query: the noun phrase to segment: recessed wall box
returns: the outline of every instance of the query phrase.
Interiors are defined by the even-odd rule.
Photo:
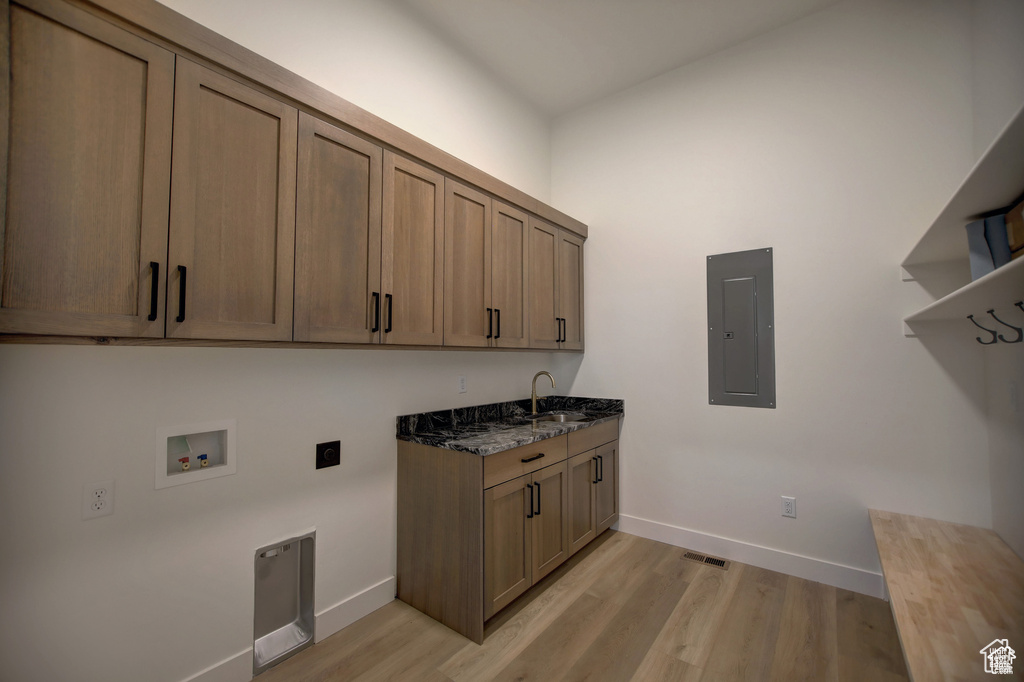
[[[776,408],[773,293],[773,253],[771,248],[715,255],[707,257],[708,367],[710,404],[768,408]]]
[[[257,675],[312,644],[314,637],[314,618],[313,614],[314,594],[315,537],[313,533],[264,547],[255,552],[255,594],[254,619],[253,674]]]
[[[155,485],[157,489],[233,474],[236,470],[235,449],[236,420],[221,420],[156,429]]]

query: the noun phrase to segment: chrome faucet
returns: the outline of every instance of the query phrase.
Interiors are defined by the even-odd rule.
[[[536,388],[537,379],[542,375],[546,376],[551,380],[552,388],[556,388],[554,377],[548,371],[540,371],[534,376],[532,384],[532,402],[531,407],[532,409],[531,414],[537,414],[537,400],[538,400]]]

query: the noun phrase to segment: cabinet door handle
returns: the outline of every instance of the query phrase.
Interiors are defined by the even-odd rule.
[[[534,513],[535,516],[541,516],[541,498],[540,483],[536,482],[532,484],[537,488],[536,500],[536,509]]]
[[[488,315],[488,333],[486,336],[487,340],[493,338],[493,308],[486,308]]]
[[[501,332],[500,313],[500,309],[495,309],[496,316],[497,320],[496,329],[496,333],[494,337],[496,339],[500,338]]]
[[[558,327],[559,329],[557,342],[565,342],[565,322],[565,318],[561,318],[556,318],[558,321]]]
[[[150,262],[152,278],[151,293],[151,307],[148,319],[150,321],[155,321],[157,318],[157,314],[159,287],[159,278],[160,264],[157,262]]]
[[[374,304],[374,323],[370,333],[377,333],[380,329],[380,296],[379,292],[372,292],[372,296]]]
[[[385,329],[384,328],[384,333],[390,333],[392,329],[393,298],[391,294],[385,294],[385,298],[388,306],[387,325]]]
[[[594,463],[594,480],[591,482],[594,484],[600,483],[598,464],[598,459],[595,455],[592,459]]]
[[[534,517],[533,509],[534,507],[533,486],[527,483],[526,488],[529,492],[529,505],[528,512],[526,518],[530,519]]]
[[[546,455],[543,453],[541,453],[529,458],[525,458],[521,459],[521,462],[524,463],[532,462],[544,457]]]
[[[179,324],[185,320],[186,306],[186,286],[187,270],[186,266],[180,265],[176,267],[179,273],[179,309],[176,320]]]
[[[598,482],[603,482],[603,456],[597,455],[598,465]]]

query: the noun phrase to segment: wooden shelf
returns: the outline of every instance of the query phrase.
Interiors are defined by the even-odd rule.
[[[1020,651],[1020,642],[1024,642],[1024,563],[992,530],[870,509],[870,516],[891,606],[911,681],[986,679],[981,650],[997,639],[1006,639]],[[1019,654],[1014,664],[1015,672],[1021,670]]]
[[[964,226],[981,215],[1007,207],[1024,192],[1024,107],[1017,113],[971,170],[959,188],[903,262],[904,267],[911,267],[918,264],[967,259],[967,241]]]
[[[962,319],[969,315],[983,313],[991,308],[998,312],[1017,310],[1013,303],[1024,298],[1024,258],[1018,258],[1010,263],[959,289],[905,318],[905,322],[911,325],[917,322]],[[987,321],[978,319],[983,323]]]

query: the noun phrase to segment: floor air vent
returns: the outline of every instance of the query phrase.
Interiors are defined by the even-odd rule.
[[[684,558],[700,563],[717,567],[724,570],[728,570],[730,562],[720,558],[705,555],[692,551],[688,551],[684,554]]]

